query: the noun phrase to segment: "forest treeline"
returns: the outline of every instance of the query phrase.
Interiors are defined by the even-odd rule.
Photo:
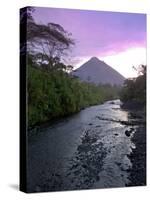
[[[121,91],[120,95],[120,99],[125,103],[131,102],[136,104],[137,103],[143,106],[144,108],[146,105],[146,65],[140,65],[136,70],[137,70],[138,76],[135,78],[130,79],[126,79],[124,83],[124,86]]]
[[[72,77],[71,75],[66,72],[62,70],[53,70],[52,72],[48,72],[42,69],[40,69],[34,66],[29,64],[28,67],[28,118],[29,126],[33,126],[37,124],[66,116],[77,112],[89,106],[93,105],[100,104],[107,100],[118,98],[118,94],[119,88],[115,86],[107,85],[99,85],[97,86],[93,84],[82,82],[76,78]]]

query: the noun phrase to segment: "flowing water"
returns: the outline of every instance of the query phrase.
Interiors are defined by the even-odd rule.
[[[125,123],[120,123],[129,121],[129,113],[120,108],[120,100],[116,100],[112,102],[107,102],[101,105],[94,106],[87,108],[76,114],[48,127],[42,128],[36,131],[29,132],[28,143],[28,156],[27,177],[28,191],[32,192],[41,191],[49,191],[68,190],[81,189],[96,188],[119,187],[127,186],[129,182],[129,170],[132,166],[129,156],[135,147],[135,146],[131,139],[135,131],[137,126],[130,126]],[[131,134],[126,134],[128,132]]]

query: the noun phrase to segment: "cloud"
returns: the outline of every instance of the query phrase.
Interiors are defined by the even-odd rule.
[[[38,22],[45,23],[52,22],[57,23],[64,27],[67,31],[72,33],[72,37],[75,39],[76,43],[73,53],[74,57],[82,58],[86,58],[94,56],[101,57],[115,55],[128,49],[133,48],[146,48],[146,15],[144,14],[125,13],[113,12],[96,11],[78,10],[68,9],[46,8],[36,8],[34,15],[35,20]]]

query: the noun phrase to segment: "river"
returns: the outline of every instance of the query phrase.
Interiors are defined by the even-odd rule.
[[[126,124],[120,122],[128,122],[129,120],[130,113],[120,108],[121,100],[107,101],[103,105],[98,105],[87,108],[76,114],[48,127],[41,128],[35,131],[29,132],[28,141],[27,179],[28,189],[29,192],[51,191],[98,188],[121,187],[127,186],[130,181],[130,169],[132,169],[132,163],[129,156],[136,147],[132,140],[132,138],[139,126]]]

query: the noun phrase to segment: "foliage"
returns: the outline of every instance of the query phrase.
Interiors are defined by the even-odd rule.
[[[51,70],[51,69],[56,67],[57,64],[61,62],[63,57],[67,55],[68,50],[70,51],[71,47],[74,45],[74,41],[71,37],[71,33],[68,33],[61,25],[53,23],[44,24],[36,23],[32,15],[35,9],[31,7],[26,7],[28,8],[21,9],[20,18],[21,31],[25,26],[28,29],[24,31],[27,32],[27,36],[26,41],[20,41],[20,52],[22,53],[26,53],[26,50],[31,57],[32,55],[32,60],[40,65],[45,64],[47,70]],[[71,66],[70,66],[69,70],[73,67]],[[62,68],[65,65],[61,65]]]
[[[144,104],[145,104],[146,100],[146,67],[145,65],[141,65],[138,70],[138,74],[139,74],[137,78],[131,79],[126,79],[124,83],[124,86],[121,92],[121,99],[123,102],[132,101],[130,100],[134,101]]]
[[[102,103],[107,100],[112,99],[117,97],[118,88],[113,87],[110,85],[101,85],[97,86],[93,84],[82,82],[65,72],[61,70],[55,70],[50,73],[30,64],[28,66],[28,116],[29,126],[32,126],[36,124],[62,117],[75,113],[86,107]]]

